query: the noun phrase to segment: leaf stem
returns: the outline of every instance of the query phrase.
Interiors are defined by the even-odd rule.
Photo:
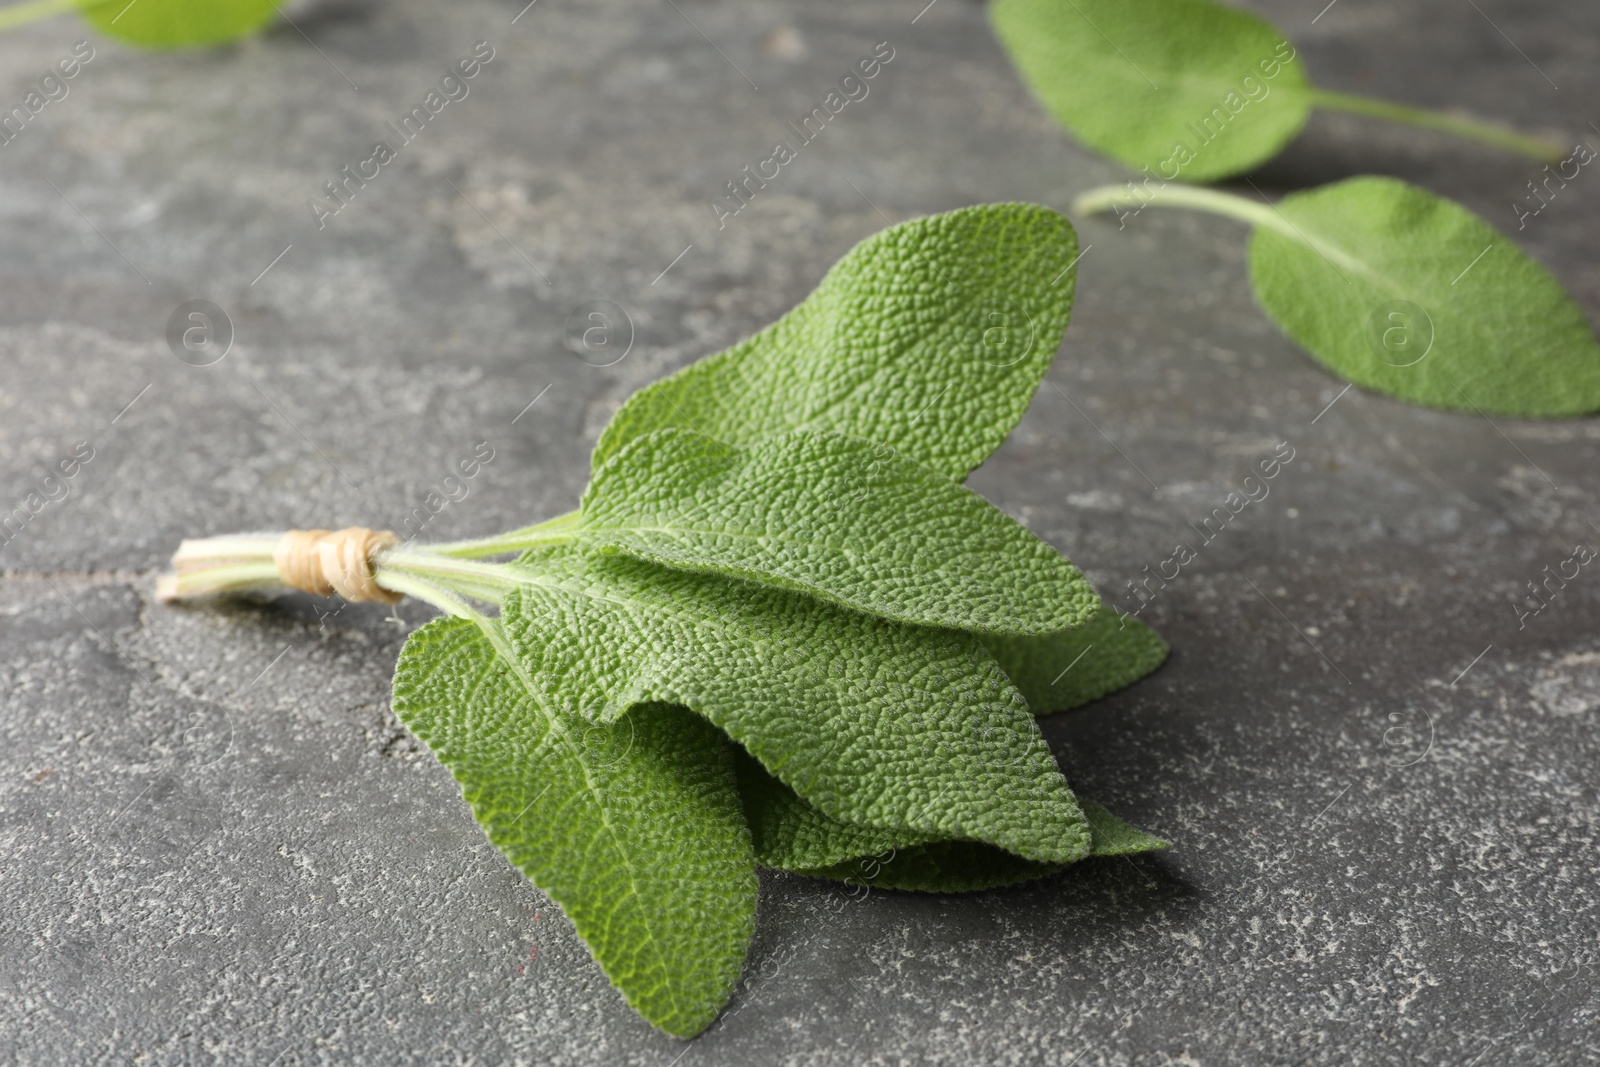
[[[492,563],[443,555],[431,548],[397,546],[373,557],[373,573],[378,586],[422,600],[451,614],[475,619],[482,617],[462,597],[496,605],[518,585],[537,578],[537,571],[512,563]],[[286,589],[273,556],[281,535],[229,536],[185,541],[173,558],[174,573],[160,577],[157,596],[164,601],[248,590]],[[527,533],[519,530],[507,538]]]
[[[543,544],[561,543],[571,539],[570,530],[581,522],[581,511],[573,511],[538,524],[492,537],[431,545],[425,550],[434,554],[469,559],[480,559],[522,551]]]
[[[384,585],[385,576],[395,574],[421,578],[440,583],[467,596],[497,604],[502,597],[516,587],[528,572],[511,564],[485,563],[439,555],[431,550],[395,548],[383,555],[377,562],[375,574],[380,585]]]
[[[275,588],[282,586],[277,567],[269,557],[266,562],[234,562],[180,571],[176,574],[162,576],[158,583],[157,598],[164,601],[222,593]]]
[[[1072,214],[1091,214],[1114,209],[1123,204],[1138,204],[1138,210],[1150,202],[1205,211],[1273,229],[1289,237],[1298,237],[1297,232],[1273,205],[1210,189],[1173,183],[1152,192],[1130,192],[1129,187],[1112,185],[1094,188],[1074,199],[1070,207]]]
[[[425,602],[448,614],[458,617],[479,620],[483,616],[463,600],[440,586],[409,574],[380,567],[376,572],[375,577],[379,585],[390,590]]]
[[[1090,214],[1115,209],[1123,203],[1138,203],[1134,213],[1153,203],[1204,211],[1267,228],[1318,253],[1341,269],[1360,274],[1366,273],[1366,268],[1342,249],[1315,240],[1292,222],[1276,205],[1210,189],[1172,183],[1148,193],[1123,186],[1104,186],[1093,189],[1076,198],[1069,209],[1076,214]]]
[[[1378,118],[1445,132],[1526,156],[1545,163],[1555,163],[1564,160],[1567,149],[1552,142],[1481,120],[1350,94],[1312,87],[1309,94],[1315,107]]]

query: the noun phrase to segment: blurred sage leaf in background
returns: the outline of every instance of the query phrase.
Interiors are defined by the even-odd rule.
[[[1530,417],[1575,416],[1600,409],[1600,349],[1586,316],[1554,277],[1480,217],[1451,201],[1393,178],[1359,177],[1287,197],[1277,206],[1290,228],[1257,226],[1249,246],[1250,273],[1260,305],[1289,336],[1337,373],[1363,387],[1428,406]]]
[[[230,42],[260,30],[278,14],[278,5],[272,0],[114,0],[110,3],[83,3],[83,16],[100,32],[128,43],[159,48],[202,47]]]
[[[1149,168],[1163,179],[1206,182],[1244,171],[1277,154],[1299,133],[1311,111],[1310,86],[1293,47],[1265,19],[1200,0],[999,0],[990,8],[993,28],[1024,79],[1054,118],[1089,146],[1136,169]]]
[[[279,5],[271,0],[27,0],[0,8],[0,31],[67,12],[76,12],[105,36],[130,44],[156,48],[193,48],[226,44],[261,30],[279,14]]]
[[[1193,208],[1248,221],[1254,228],[1249,251],[1250,278],[1260,305],[1282,330],[1336,374],[1365,388],[1426,406],[1526,417],[1572,416],[1600,410],[1600,346],[1584,313],[1550,273],[1479,216],[1456,203],[1394,178],[1363,176],[1291,195],[1275,204],[1211,190],[1169,185],[1139,203]],[[1087,192],[1074,203],[1078,213],[1115,208],[1132,194],[1118,186]]]
[[[1210,182],[1249,170],[1274,157],[1300,132],[1313,108],[1339,110],[1440,130],[1549,162],[1562,159],[1562,149],[1545,141],[1469,118],[1322,89],[1311,84],[1295,47],[1277,28],[1258,16],[1206,0],[999,0],[990,7],[993,29],[1028,86],[1057,121],[1095,150],[1167,181]]]

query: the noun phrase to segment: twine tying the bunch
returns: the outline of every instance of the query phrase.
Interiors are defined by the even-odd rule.
[[[374,576],[374,555],[400,542],[395,533],[350,526],[340,530],[295,530],[284,533],[274,549],[273,560],[283,584],[319,596],[338,595],[351,602],[379,602],[393,604],[403,599],[403,595],[377,586]]]

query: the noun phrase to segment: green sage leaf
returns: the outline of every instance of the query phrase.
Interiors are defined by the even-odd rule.
[[[739,785],[758,865],[873,887],[941,892],[961,892],[999,887],[1042,877],[1064,869],[1066,864],[1032,861],[983,842],[939,840],[935,836],[852,824],[828,817],[767,772],[742,750],[734,757]],[[1090,855],[1120,855],[1167,848],[1167,844],[1080,798],[1079,802],[1091,834]]]
[[[1061,871],[1065,866],[1028,860],[989,845],[964,841],[941,841],[898,848],[892,848],[850,859],[828,867],[796,871],[795,873],[878,889],[950,893],[981,891],[1036,880]],[[1087,803],[1082,801],[1086,817],[1090,812]]]
[[[1029,858],[1068,863],[1085,853],[1090,843],[1080,810],[1023,700],[975,637],[953,631],[907,626],[778,589],[715,576],[666,569],[622,556],[592,555],[563,545],[528,553],[529,579],[502,601],[502,620],[518,659],[564,712],[600,722],[614,721],[639,703],[683,704],[713,722],[810,803],[840,821],[991,842]]]
[[[585,545],[683,569],[727,575],[785,588],[896,621],[1005,634],[1047,634],[1080,624],[1098,608],[1100,600],[1075,566],[1008,516],[957,483],[902,458],[886,446],[830,434],[795,432],[740,450],[692,432],[670,429],[635,438],[597,472],[585,494],[577,522],[559,534]]]
[[[1287,197],[1256,227],[1249,246],[1250,275],[1261,306],[1289,336],[1337,374],[1368,389],[1429,406],[1529,417],[1575,416],[1600,409],[1600,347],[1584,313],[1548,271],[1477,215],[1452,202],[1393,178],[1359,177]]]
[[[278,14],[278,4],[273,0],[84,0],[82,16],[105,35],[133,44],[161,48],[202,47],[230,42],[258,31]]]
[[[1058,873],[1070,865],[1031,861],[991,845],[969,841],[939,841],[865,854],[828,867],[794,871],[808,876],[838,880],[852,885],[895,890],[946,893],[971,892],[1016,885]],[[1123,855],[1166,849],[1168,843],[1117,818],[1091,802],[1079,800],[1094,840],[1089,856]]]
[[[740,447],[799,429],[830,432],[886,444],[912,461],[959,481],[999,446],[1020,418],[1059,347],[1070,316],[1078,244],[1071,223],[1054,211],[1030,204],[989,204],[895,225],[862,241],[835,265],[806,300],[757,335],[638,391],[621,407],[601,436],[592,461],[597,470],[633,438],[667,427],[685,428]]]
[[[1172,847],[1168,842],[1126,822],[1092,802],[1084,801],[1082,805],[1093,836],[1092,856],[1115,856],[1162,850]]]
[[[725,739],[713,726],[679,708],[647,707],[608,725],[578,720],[547,692],[555,681],[522,671],[494,625],[446,617],[413,632],[402,650],[394,680],[394,709],[403,722],[451,770],[489,839],[566,913],[611,981],[641,1015],[669,1033],[688,1038],[710,1024],[738,981],[754,922],[757,889],[751,848]]]
[[[1104,605],[1088,622],[1074,629],[1038,637],[984,636],[983,642],[1036,715],[1070,710],[1128,686],[1156,670],[1165,661],[1170,647],[1149,627]]]
[[[1028,86],[1055,119],[1093,149],[1164,181],[1208,182],[1247,170],[1279,153],[1303,128],[1312,108],[1311,88],[1293,47],[1271,24],[1251,13],[1203,0],[999,0],[990,7],[993,28]]]
[[[834,866],[854,859],[940,840],[940,834],[933,830],[920,831],[854,823],[831,817],[799,796],[739,746],[734,746],[734,760],[739,789],[758,865],[790,871],[809,871]]]

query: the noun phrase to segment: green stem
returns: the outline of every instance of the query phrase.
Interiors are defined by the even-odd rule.
[[[529,572],[510,564],[485,563],[438,555],[434,551],[396,548],[389,551],[378,560],[375,575],[382,586],[386,575],[397,574],[413,576],[440,583],[453,590],[467,596],[497,604],[503,596],[519,585],[519,576]]]
[[[1444,132],[1510,151],[1547,163],[1561,162],[1568,150],[1551,142],[1484,121],[1365,97],[1312,87],[1310,93],[1313,105],[1321,108],[1383,119]]]
[[[544,544],[562,543],[571,539],[570,531],[581,522],[581,512],[574,511],[534,525],[492,537],[431,545],[426,548],[429,553],[466,559],[482,559],[521,551]]]
[[[1182,207],[1209,212],[1266,228],[1317,252],[1343,270],[1365,274],[1365,266],[1340,249],[1315,240],[1290,221],[1276,205],[1210,189],[1171,183],[1147,193],[1124,186],[1104,186],[1093,189],[1075,198],[1069,210],[1075,214],[1090,214],[1118,208],[1122,204],[1137,204],[1134,214],[1148,204]]]
[[[381,587],[425,602],[448,614],[478,621],[483,617],[463,600],[435,584],[410,575],[379,568],[374,577]]]
[[[1229,217],[1255,225],[1265,226],[1291,237],[1297,236],[1296,232],[1273,205],[1206,188],[1175,184],[1169,184],[1149,193],[1131,192],[1127,186],[1109,185],[1095,188],[1077,197],[1071,204],[1070,211],[1074,214],[1091,214],[1114,209],[1123,204],[1137,205],[1138,210],[1150,203],[1191,208]]]
[[[163,601],[228,592],[271,589],[282,586],[277,568],[269,556],[265,561],[232,562],[204,568],[185,574],[164,576],[158,583],[157,596]]]
[[[512,563],[491,563],[445,555],[431,548],[396,546],[374,557],[374,577],[380,587],[420,599],[451,614],[476,619],[482,618],[462,597],[497,605],[517,586],[538,577],[537,571]],[[266,590],[285,588],[273,557],[278,535],[247,535],[185,541],[174,558],[176,573],[163,576],[158,583],[158,598],[167,601],[249,589]],[[504,537],[528,541],[527,530]],[[570,521],[573,517],[564,515],[560,521]]]
[[[24,0],[24,2],[11,4],[0,9],[0,30],[8,29],[57,15],[78,10],[88,5],[76,0]]]

